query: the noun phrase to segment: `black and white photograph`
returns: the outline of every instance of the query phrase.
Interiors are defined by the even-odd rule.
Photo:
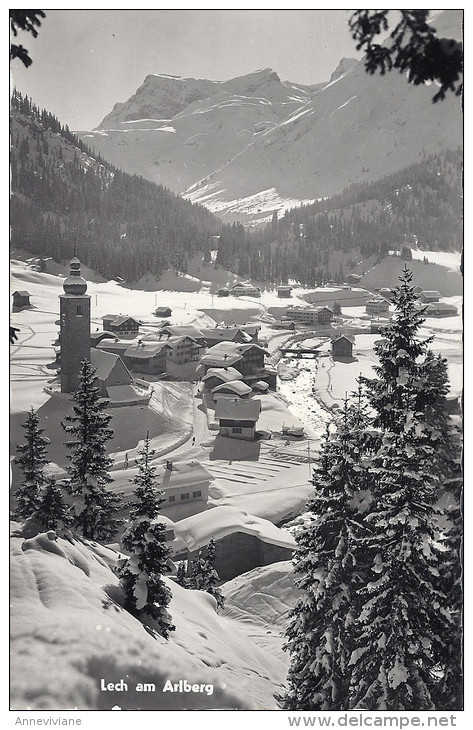
[[[9,10],[8,168],[9,186],[9,651],[8,726],[39,725],[126,728],[134,721],[151,730],[164,718],[181,728],[189,711],[205,712],[204,727],[248,722],[252,727],[469,727],[465,675],[464,454],[464,128],[463,85],[464,9],[83,9]]]

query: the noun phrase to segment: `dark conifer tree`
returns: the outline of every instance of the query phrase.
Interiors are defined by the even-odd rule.
[[[138,472],[132,481],[135,485],[134,493],[135,499],[131,506],[129,520],[125,531],[121,539],[121,545],[129,557],[118,562],[117,573],[120,577],[120,583],[125,593],[125,608],[136,617],[149,617],[156,620],[161,635],[166,639],[175,628],[172,624],[171,617],[166,609],[171,599],[171,592],[162,577],[170,572],[169,565],[170,548],[166,543],[166,525],[158,520],[161,506],[164,500],[163,493],[157,482],[156,469],[151,462],[155,452],[150,447],[150,442],[148,434],[137,460]]]
[[[438,582],[439,568],[445,559],[436,518],[438,514],[435,505],[437,499],[439,478],[431,469],[433,450],[424,437],[421,414],[414,413],[406,401],[404,429],[398,432],[384,430],[379,449],[372,458],[371,471],[376,477],[372,492],[374,499],[364,519],[370,531],[359,541],[369,565],[370,578],[358,591],[360,604],[353,632],[354,650],[350,661],[351,669],[350,708],[373,710],[421,710],[436,709],[433,694],[439,647],[452,635],[451,598]]]
[[[406,392],[409,391],[411,397],[419,399],[419,405],[422,398],[421,373],[422,364],[419,358],[426,355],[432,337],[422,339],[419,335],[419,329],[425,320],[412,284],[413,274],[405,267],[400,279],[400,285],[393,291],[392,302],[396,310],[392,322],[384,330],[384,337],[373,345],[380,364],[373,367],[376,378],[361,377],[361,381],[366,388],[370,403],[375,412],[373,425],[382,429],[398,432],[404,428],[405,420]],[[416,403],[411,403],[410,407],[415,409]]]
[[[220,579],[217,571],[214,566],[216,545],[213,537],[208,544],[205,557],[202,550],[199,551],[197,560],[193,565],[191,578],[189,583],[189,587],[207,592],[215,598],[217,603],[217,608],[223,608],[225,601],[224,597],[218,586]]]
[[[436,710],[464,710],[463,693],[463,670],[464,666],[463,641],[463,576],[462,565],[463,525],[462,512],[460,506],[452,505],[447,511],[445,516],[448,520],[448,526],[445,531],[443,544],[445,551],[443,555],[445,559],[440,563],[438,580],[439,590],[450,597],[449,617],[451,621],[452,630],[436,644],[437,672],[438,681],[434,687],[433,694]]]
[[[72,524],[72,516],[69,508],[65,501],[60,487],[54,478],[48,477],[42,493],[37,510],[36,515],[44,530],[55,530],[60,526],[67,528]]]
[[[286,631],[287,642],[283,648],[290,652],[291,662],[288,678],[288,688],[283,700],[283,708],[293,710],[341,710],[349,707],[350,664],[353,624],[357,611],[359,590],[366,580],[362,547],[354,540],[365,536],[363,517],[370,477],[363,465],[363,456],[367,448],[365,429],[367,418],[360,390],[355,401],[350,407],[347,401],[333,433],[327,428],[320,456],[314,471],[314,495],[308,505],[312,520],[296,535],[297,547],[295,562],[296,584],[301,593],[290,614],[290,623]]]
[[[189,587],[189,578],[187,577],[186,566],[185,561],[180,561],[178,567],[176,577],[176,581],[180,586],[185,588]]]
[[[366,384],[369,404],[374,412],[376,450],[368,460],[373,475],[372,502],[364,518],[369,530],[366,536],[359,540],[371,578],[359,591],[360,606],[353,632],[354,648],[350,662],[352,669],[350,707],[377,710],[418,710],[437,709],[440,695],[439,677],[454,676],[450,645],[458,635],[458,602],[446,576],[459,575],[459,553],[449,548],[445,528],[449,521],[445,513],[438,505],[439,492],[444,481],[437,454],[448,440],[448,424],[445,415],[446,370],[444,361],[434,358],[427,348],[430,340],[421,339],[419,330],[423,320],[411,282],[412,274],[405,268],[393,297],[396,310],[393,323],[385,329],[382,341],[376,348],[380,363],[375,369],[377,378],[361,380]]]
[[[108,473],[113,461],[106,455],[107,443],[113,436],[113,430],[108,427],[112,416],[104,412],[110,402],[100,397],[100,391],[95,382],[95,371],[87,360],[83,360],[81,368],[78,387],[72,395],[73,404],[73,415],[67,415],[62,425],[65,431],[73,436],[73,440],[66,443],[71,452],[70,463],[67,467],[68,477],[65,488],[74,498],[73,512],[74,516],[74,527],[80,529],[84,537],[93,540],[107,540],[114,536],[123,521],[119,517],[122,501],[121,495],[108,491],[107,486],[113,481]]]
[[[46,453],[46,449],[49,439],[42,436],[44,429],[39,428],[39,418],[35,410],[31,407],[24,425],[25,433],[25,443],[17,446],[17,451],[20,455],[15,460],[23,473],[23,480],[15,495],[17,503],[14,513],[15,519],[26,519],[37,511],[40,500],[40,492],[46,481],[44,468],[49,462]]]

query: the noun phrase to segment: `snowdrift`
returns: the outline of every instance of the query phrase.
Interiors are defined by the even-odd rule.
[[[114,707],[131,710],[278,709],[273,694],[280,691],[286,672],[285,664],[276,661],[271,653],[257,646],[231,618],[217,614],[215,600],[206,593],[184,589],[169,580],[173,598],[169,608],[176,630],[168,641],[155,634],[151,625],[146,627],[122,608],[118,579],[111,570],[118,553],[94,542],[75,539],[71,542],[51,532],[25,538],[19,535],[19,525],[12,522],[11,557],[11,705],[12,709],[55,710],[108,710]],[[162,692],[168,679],[173,683],[212,685],[212,695],[205,692]],[[102,679],[105,686],[109,683],[126,683],[127,691],[101,691]],[[139,683],[153,686],[155,691],[139,692],[136,688]]]

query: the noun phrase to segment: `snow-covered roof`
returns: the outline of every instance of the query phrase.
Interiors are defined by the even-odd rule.
[[[119,326],[125,323],[130,322],[131,322],[139,326],[139,322],[137,320],[130,316],[126,315],[120,315],[115,317],[110,323],[111,325],[115,326]]]
[[[215,419],[246,420],[257,422],[261,411],[261,400],[242,400],[238,398],[233,399],[219,399],[216,404],[215,415]]]
[[[106,340],[102,340],[96,344],[96,349],[103,352],[121,350],[119,351],[125,352],[130,346],[130,340],[115,340],[111,342],[107,342]]]
[[[175,336],[171,336],[162,342],[168,343],[174,347],[176,345],[187,340],[192,344],[197,345],[199,344],[195,338],[187,335]]]
[[[261,391],[267,391],[269,388],[269,384],[263,381],[257,381],[257,382],[253,384],[253,389],[255,389]]]
[[[95,342],[97,344],[104,339],[111,339],[115,341],[118,339],[116,333],[110,332],[101,330],[103,331],[94,332],[90,334],[91,341]]]
[[[172,462],[172,469],[167,469],[165,464],[156,466],[156,475],[162,489],[168,490],[174,488],[179,488],[185,486],[191,486],[211,481],[213,476],[200,462],[194,460],[187,462]]]
[[[240,396],[247,395],[252,391],[251,387],[250,387],[240,380],[234,380],[232,381],[226,382],[213,388],[211,393],[218,393],[222,391],[230,390]]]
[[[119,360],[124,369],[128,374],[131,382],[132,377],[119,355],[95,348],[92,348],[90,354],[90,360],[92,368],[96,371],[96,376],[99,380],[106,381],[115,366]]]
[[[143,396],[143,394],[137,392],[131,384],[126,384],[124,385],[115,385],[107,386],[107,393],[109,400],[113,403],[126,403],[124,402],[136,403],[138,400],[144,402],[148,400],[148,396]]]
[[[294,550],[296,546],[294,538],[289,532],[277,527],[269,521],[246,513],[230,506],[218,506],[211,509],[176,522],[173,527],[176,537],[181,539],[190,551],[194,551],[208,544],[212,538],[218,540],[235,533],[240,532],[256,536],[263,542]]]
[[[147,341],[145,342],[141,341],[133,344],[124,352],[126,356],[135,358],[146,359],[156,356],[159,353],[165,348],[172,350],[172,346],[166,341]]]
[[[222,341],[231,341],[240,332],[244,340],[248,342],[252,339],[249,334],[241,328],[237,326],[233,327],[229,326],[224,327],[208,328],[202,328],[202,334],[205,338],[212,339],[218,339]]]
[[[344,335],[346,334],[342,334],[337,336],[332,339],[332,344],[333,344],[340,341],[341,340],[346,340],[352,344],[354,344],[355,340],[354,336]]]
[[[248,283],[240,282],[241,283],[236,283],[232,285],[231,290],[239,289],[250,290],[256,290],[260,291],[260,287],[254,286]]]
[[[229,368],[212,367],[208,369],[206,375],[202,377],[202,381],[204,382],[212,377],[216,377],[220,379],[224,382],[228,382],[236,380],[242,380],[244,375],[234,368],[230,366]]]
[[[253,323],[247,323],[239,326],[240,329],[247,333],[255,334],[259,332],[261,329],[261,324]]]
[[[162,328],[160,332],[164,334],[168,334],[172,336],[188,336],[195,339],[204,338],[202,331],[193,325],[169,325]]]

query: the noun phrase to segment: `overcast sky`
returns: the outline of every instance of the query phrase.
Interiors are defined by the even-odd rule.
[[[127,100],[143,82],[148,73],[161,73],[215,80],[225,80],[267,67],[273,68],[283,80],[309,84],[328,80],[342,57],[360,57],[348,29],[349,10],[146,10],[70,10],[47,10],[36,40],[28,33],[20,33],[16,40],[29,50],[34,63],[27,70],[17,58],[11,65],[11,83],[23,93],[28,94],[40,108],[45,108],[74,130],[90,129],[97,126],[115,103]]]

